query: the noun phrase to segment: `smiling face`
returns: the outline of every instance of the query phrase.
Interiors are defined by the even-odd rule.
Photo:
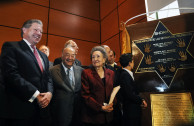
[[[116,56],[115,58],[113,51],[111,49],[108,61],[108,64],[113,64],[115,60]]]
[[[72,48],[68,48],[68,47],[64,49],[63,52],[62,58],[63,64],[66,66],[64,67],[71,68],[71,66],[73,66],[75,59],[75,50]]]
[[[49,48],[43,45],[43,46],[40,47],[39,50],[46,54],[48,58],[49,54]]]
[[[32,23],[31,27],[27,28],[23,28],[22,31],[23,29],[23,38],[27,40],[31,45],[35,45],[41,40],[42,34],[42,25],[37,23]]]
[[[104,58],[102,53],[99,51],[94,51],[92,55],[92,65],[95,67],[103,67],[105,63],[106,59],[107,58]]]

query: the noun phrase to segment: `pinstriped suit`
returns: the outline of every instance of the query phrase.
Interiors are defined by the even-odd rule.
[[[53,98],[51,104],[51,109],[54,120],[54,124],[57,126],[69,126],[70,124],[73,125],[73,123],[77,123],[74,125],[78,125],[80,116],[80,98],[81,80],[81,73],[83,69],[81,67],[74,65],[73,66],[75,82],[75,88],[73,89],[68,80],[69,80],[62,65],[63,64],[59,64],[54,66],[50,69],[54,87],[54,93]]]

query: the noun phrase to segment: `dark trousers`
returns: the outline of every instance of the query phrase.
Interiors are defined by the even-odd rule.
[[[116,104],[114,107],[113,114],[113,121],[111,122],[111,126],[122,126],[122,113],[120,104]]]
[[[123,126],[141,126],[141,117],[137,117],[125,118],[124,116],[123,122]]]
[[[83,126],[112,126],[109,124],[95,124],[87,123],[83,123]]]
[[[0,119],[0,126],[5,126],[5,119],[1,118]]]
[[[49,116],[43,118],[39,116],[39,114],[36,115],[30,118],[26,119],[18,119],[4,118],[0,118],[0,126],[52,126],[51,121],[51,117]]]

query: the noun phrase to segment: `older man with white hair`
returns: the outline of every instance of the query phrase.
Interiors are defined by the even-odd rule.
[[[79,47],[78,49],[78,47],[76,43],[77,42],[72,41],[74,40],[69,40],[65,43],[64,47],[72,47],[75,51],[76,56],[78,52]],[[56,65],[61,63],[62,61],[61,57],[58,57],[60,58],[56,58],[54,61],[54,64],[52,65]],[[81,62],[77,59],[75,59],[74,64],[78,66],[81,66]]]

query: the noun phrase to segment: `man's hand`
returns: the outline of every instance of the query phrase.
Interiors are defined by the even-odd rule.
[[[48,92],[44,93],[40,93],[37,97],[38,102],[41,108],[43,108],[47,107],[50,102],[50,101],[52,97],[52,93]]]

